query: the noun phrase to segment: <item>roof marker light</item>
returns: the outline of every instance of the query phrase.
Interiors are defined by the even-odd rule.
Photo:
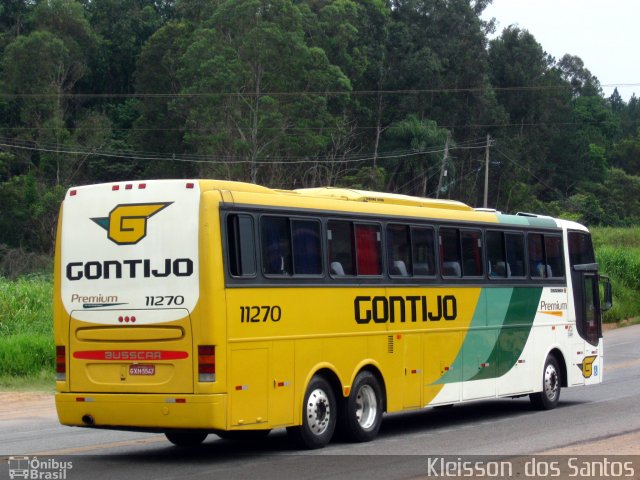
[[[146,187],[146,183],[142,183],[138,185],[138,188],[141,189],[145,189]]]
[[[77,190],[72,190],[69,192],[70,196],[76,196],[77,194]]]
[[[118,191],[120,189],[119,185],[113,185],[112,187],[112,191]]]
[[[133,189],[133,185],[131,184],[126,184],[125,188],[126,190],[130,190]]]
[[[193,189],[195,185],[193,185],[195,184],[190,182],[186,184],[186,188],[189,189]]]

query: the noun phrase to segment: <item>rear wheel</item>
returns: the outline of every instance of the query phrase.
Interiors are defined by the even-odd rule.
[[[384,409],[384,397],[379,383],[377,379],[371,372],[363,371],[356,378],[353,384],[350,395],[346,401],[346,408],[343,416],[340,420],[343,432],[348,440],[359,442],[365,442],[374,439],[377,435],[381,426],[382,416]]]
[[[286,428],[288,433],[295,443],[304,448],[311,449],[321,448],[329,443],[333,435],[336,424],[336,415],[337,411],[335,397],[333,390],[328,382],[322,377],[318,376],[314,376],[308,386],[305,394],[302,411],[302,426]]]
[[[191,447],[196,446],[200,444],[205,440],[207,436],[207,432],[197,431],[183,431],[181,432],[166,432],[165,435],[168,440],[175,445],[181,447]]]
[[[535,409],[548,410],[555,408],[559,402],[562,382],[561,372],[558,362],[554,355],[549,355],[546,360],[543,371],[542,386],[542,391],[530,395],[530,400]]]

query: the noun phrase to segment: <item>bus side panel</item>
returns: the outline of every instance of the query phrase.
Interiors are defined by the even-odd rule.
[[[230,423],[232,427],[250,425],[254,426],[268,422],[268,397],[270,389],[268,383],[269,361],[269,349],[267,345],[251,345],[250,347],[236,346],[230,350],[229,368],[230,416]]]
[[[273,342],[270,365],[271,374],[269,378],[269,388],[271,391],[269,401],[269,416],[271,427],[291,425],[294,420],[294,390],[295,370],[294,366],[295,352],[294,341],[281,340]]]

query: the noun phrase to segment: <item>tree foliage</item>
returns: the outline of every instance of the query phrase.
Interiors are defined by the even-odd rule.
[[[617,90],[606,99],[599,82],[579,57],[568,53],[557,60],[550,56],[530,33],[512,25],[490,40],[495,23],[479,17],[491,0],[218,0],[6,0],[0,9],[0,244],[41,252],[51,252],[56,208],[66,188],[78,184],[146,178],[216,177],[256,182],[275,187],[338,185],[453,198],[477,205],[482,201],[486,139],[491,136],[489,205],[505,211],[525,210],[567,216],[592,225],[626,225],[640,222],[640,102],[635,95],[625,102]]]

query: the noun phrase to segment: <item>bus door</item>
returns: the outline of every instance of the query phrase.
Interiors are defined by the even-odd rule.
[[[574,353],[574,363],[581,373],[578,377],[579,383],[589,384],[599,383],[602,372],[602,351],[600,339],[602,335],[602,313],[600,305],[599,288],[599,276],[597,272],[592,270],[589,265],[574,265],[572,272],[572,279],[575,309],[576,313],[576,329],[582,341],[575,344]]]
[[[600,383],[602,379],[602,360],[603,354],[601,341],[602,333],[602,311],[600,299],[600,279],[604,280],[605,294],[605,307],[610,306],[611,290],[608,278],[599,276],[590,236],[587,232],[569,232],[569,250],[571,273],[571,278],[576,317],[576,329],[580,339],[573,344],[573,368],[579,370],[579,374],[573,377],[570,373],[569,377],[575,379],[574,384],[585,384]]]

